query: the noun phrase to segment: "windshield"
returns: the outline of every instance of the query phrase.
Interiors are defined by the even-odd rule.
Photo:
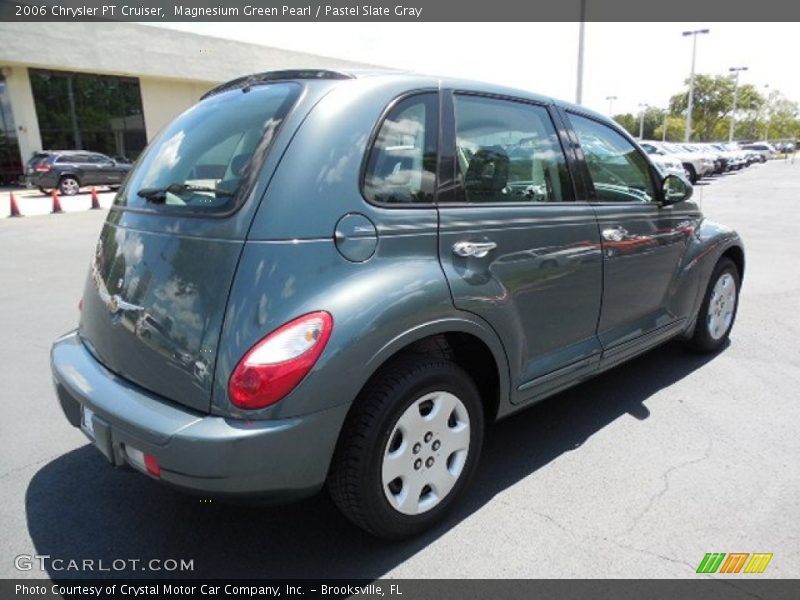
[[[115,201],[115,207],[172,212],[224,213],[236,209],[254,181],[280,124],[295,102],[301,88],[297,83],[285,82],[253,87],[247,91],[237,90],[212,96],[190,108],[164,129],[144,153]]]

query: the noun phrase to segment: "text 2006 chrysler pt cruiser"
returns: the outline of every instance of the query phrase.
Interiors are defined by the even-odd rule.
[[[726,343],[735,316],[744,263],[743,247],[735,231],[702,218],[688,184],[674,175],[663,179],[628,135],[609,120],[583,108],[518,91],[474,83],[403,74],[284,71],[251,76],[219,86],[170,124],[146,150],[117,196],[101,234],[86,283],[79,328],[55,342],[51,363],[62,409],[113,465],[128,465],[166,483],[207,495],[287,500],[313,494],[327,484],[335,503],[359,526],[386,538],[419,532],[440,518],[463,492],[478,461],[486,425],[677,336],[699,351],[713,352]]]

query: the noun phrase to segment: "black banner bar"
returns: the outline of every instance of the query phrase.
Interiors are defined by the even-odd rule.
[[[409,580],[179,580],[174,581],[137,579],[131,580],[96,579],[40,580],[0,580],[0,598],[7,600],[18,598],[79,600],[102,599],[168,599],[180,600],[238,598],[266,600],[335,600],[346,598],[369,600],[473,600],[481,599],[514,600],[566,600],[590,598],[594,600],[751,600],[756,597],[765,600],[795,600],[800,590],[797,580],[769,580],[750,575],[716,579],[700,576],[695,580]]]
[[[97,20],[167,22],[185,21],[274,22],[484,22],[524,21],[537,22],[579,21],[612,22],[670,22],[678,20],[732,22],[800,21],[800,3],[792,0],[759,0],[755,2],[720,0],[485,0],[332,0],[325,2],[305,0],[70,0],[0,0],[0,21],[35,22],[68,22]]]

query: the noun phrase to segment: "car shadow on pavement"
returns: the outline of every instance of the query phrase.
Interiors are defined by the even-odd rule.
[[[714,357],[689,354],[677,343],[670,343],[607,373],[560,394],[496,424],[489,432],[476,476],[463,501],[442,525],[412,540],[392,544],[374,538],[347,522],[324,493],[298,504],[280,507],[242,507],[210,502],[176,492],[131,471],[111,469],[94,447],[86,445],[52,461],[35,474],[26,492],[26,516],[30,535],[37,553],[66,560],[101,559],[105,568],[112,568],[113,560],[193,559],[194,571],[181,573],[142,571],[143,565],[102,572],[48,569],[49,577],[165,577],[242,578],[378,578],[444,534],[462,520],[492,501],[495,495],[568,452],[578,450],[588,438],[625,413],[644,420],[650,413],[645,403],[660,390],[684,378]]]

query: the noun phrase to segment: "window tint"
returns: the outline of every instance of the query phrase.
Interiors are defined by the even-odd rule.
[[[257,176],[270,145],[282,121],[297,99],[301,88],[297,83],[275,83],[254,87],[246,93],[237,90],[212,96],[193,106],[167,126],[141,157],[126,186],[115,200],[115,206],[142,208],[151,210],[212,213],[233,210],[244,197]]]
[[[648,162],[627,139],[609,127],[590,119],[571,114],[569,118],[578,136],[595,189],[597,200],[607,202],[648,202],[654,200],[654,191]]]
[[[85,154],[76,154],[74,153],[72,154],[63,155],[58,158],[56,162],[61,163],[74,164],[85,163],[89,163],[89,156]]]
[[[555,129],[546,108],[523,103],[469,95],[456,95],[454,99],[455,107],[457,169],[463,184],[464,201],[472,203],[558,202],[572,199],[565,158]]]
[[[364,196],[370,201],[381,203],[432,203],[434,192],[438,133],[438,95],[433,92],[411,96],[397,103],[383,121],[368,158],[363,185]]]
[[[105,156],[97,154],[89,155],[89,161],[93,164],[108,164],[112,160]]]

